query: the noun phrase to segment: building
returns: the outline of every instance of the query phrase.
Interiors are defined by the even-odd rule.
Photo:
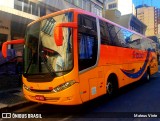
[[[143,22],[143,23],[147,25],[147,27],[145,35],[148,36],[153,36],[159,34],[160,34],[160,27],[159,29],[160,25],[160,9],[153,7],[145,5],[139,5],[141,6],[137,6],[136,9],[136,14],[137,18]]]
[[[121,15],[130,14],[135,14],[135,8],[133,2],[132,4],[132,0],[106,0],[105,6],[106,8],[106,10],[115,10],[116,9],[120,11],[121,13]]]
[[[106,10],[104,13],[105,17],[106,18],[120,25],[125,27],[126,28],[130,29],[139,33],[144,34],[146,30],[146,25],[139,20],[135,17],[135,8],[133,2],[132,4],[132,0],[106,0],[105,4]]]
[[[41,16],[45,15],[46,13],[46,7],[37,0],[1,0],[0,3],[0,49],[1,47],[3,42],[7,41],[8,40],[13,40],[21,38],[24,38],[25,30],[28,23],[32,22],[32,21],[37,19]],[[17,50],[17,52],[20,51],[22,52],[22,46],[18,46],[16,45],[15,47],[11,47],[11,46],[8,48],[13,48]]]
[[[104,4],[104,0],[54,0],[54,2],[51,0],[41,0],[41,2],[43,2],[48,5],[55,9],[56,10],[60,10],[70,8],[78,8],[86,10],[90,12],[94,13],[99,16],[103,16]]]
[[[97,15],[102,16],[103,14],[103,8],[104,4],[103,0],[53,0],[55,1],[47,0],[4,0],[0,0],[0,49],[1,47],[3,42],[9,40],[14,40],[20,38],[24,38],[25,31],[27,24],[34,20],[35,20],[44,15],[60,10],[70,8],[79,8],[84,9],[91,12],[95,13]],[[18,51],[22,51],[22,45],[21,47],[18,45],[14,45],[14,47],[10,47],[15,49]]]
[[[160,35],[160,8],[157,8],[156,10],[157,18],[158,30],[158,35]]]
[[[132,14],[129,14],[121,16],[119,24],[127,28],[137,32],[144,35],[147,27],[145,24],[138,19],[137,18],[137,17]]]
[[[142,22],[135,16],[132,14],[121,15],[120,12],[121,11],[115,10],[109,10],[104,14],[106,14],[106,18],[109,20],[114,22],[124,27],[132,30],[137,32],[141,34],[145,34],[146,28],[147,26]]]

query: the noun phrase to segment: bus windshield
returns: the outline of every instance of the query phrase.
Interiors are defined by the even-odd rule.
[[[52,17],[39,21],[29,26],[26,33],[25,40],[26,40],[24,50],[24,76],[32,76],[32,77],[36,75],[36,79],[38,74],[39,75],[44,75],[53,77],[60,76],[61,76],[67,73],[73,68],[73,64],[72,41],[72,28],[63,28],[63,42],[62,46],[57,46],[54,39],[53,33],[55,24],[61,22],[59,23],[66,22],[72,22],[73,18],[73,14],[71,12],[67,12],[67,13]]]

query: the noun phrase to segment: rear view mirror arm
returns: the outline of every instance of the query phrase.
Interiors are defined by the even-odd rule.
[[[2,54],[5,59],[7,56],[7,48],[9,44],[24,44],[25,43],[24,39],[18,39],[20,40],[16,40],[8,41],[4,42],[2,46]]]

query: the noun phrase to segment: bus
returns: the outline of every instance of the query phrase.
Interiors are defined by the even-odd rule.
[[[49,14],[29,24],[26,29],[25,38],[20,40],[8,41],[3,44],[2,51],[4,57],[7,57],[6,49],[8,44],[24,44],[24,50],[23,57],[24,59],[22,79],[23,83],[23,92],[26,99],[34,102],[58,105],[78,105],[98,97],[105,94],[110,95],[114,95],[118,90],[118,89],[143,78],[147,81],[150,80],[150,76],[154,74],[158,71],[157,57],[153,45],[153,41],[148,38],[114,23],[104,18],[95,15],[95,14],[80,9],[72,8],[71,8]]]

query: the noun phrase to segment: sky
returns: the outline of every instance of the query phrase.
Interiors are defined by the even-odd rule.
[[[153,6],[157,8],[160,8],[160,0],[132,0],[134,5],[135,5],[135,7],[138,5],[146,4],[150,6]]]

